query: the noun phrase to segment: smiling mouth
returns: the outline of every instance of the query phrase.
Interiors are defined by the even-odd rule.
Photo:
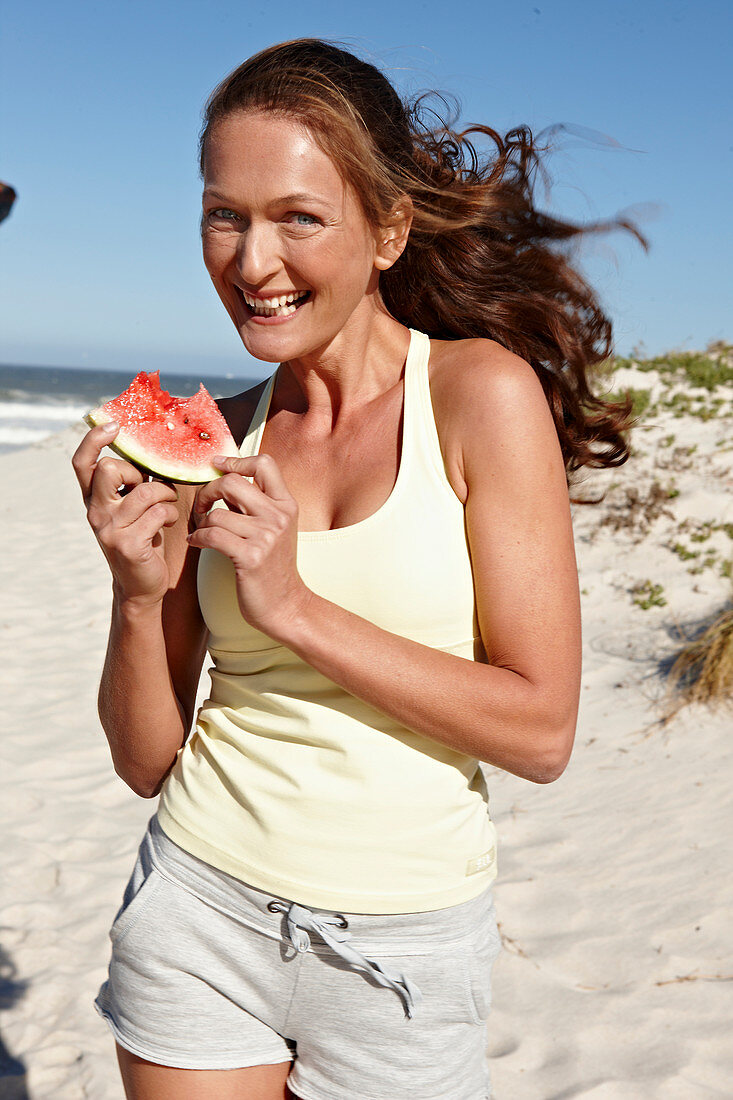
[[[277,297],[267,298],[255,298],[240,289],[239,291],[248,308],[253,315],[262,317],[287,316],[295,312],[310,296],[310,291],[295,292]]]

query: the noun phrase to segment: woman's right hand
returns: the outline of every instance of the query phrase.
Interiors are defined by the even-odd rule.
[[[169,588],[170,576],[163,550],[162,529],[175,525],[180,516],[175,504],[179,496],[173,487],[158,481],[151,481],[131,464],[123,459],[99,457],[103,447],[112,442],[120,426],[110,424],[92,428],[85,436],[72,458],[72,464],[81,488],[89,522],[112,571],[116,593],[119,598],[141,604],[160,603]]]

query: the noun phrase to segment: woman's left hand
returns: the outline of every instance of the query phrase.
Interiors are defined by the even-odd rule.
[[[223,473],[222,477],[203,486],[197,494],[193,512],[197,527],[188,537],[190,546],[217,550],[231,560],[235,569],[238,600],[241,613],[248,623],[279,642],[284,639],[288,622],[302,613],[312,594],[299,577],[296,565],[298,505],[287,488],[275,460],[265,454],[247,458],[225,458],[214,463]],[[211,509],[216,500],[222,500],[228,507]]]

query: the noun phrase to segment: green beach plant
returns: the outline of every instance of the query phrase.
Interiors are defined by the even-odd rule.
[[[730,402],[721,396],[712,396],[718,388],[733,386],[733,345],[720,341],[711,343],[704,352],[671,351],[660,356],[646,357],[634,354],[630,357],[612,356],[596,364],[594,371],[595,377],[608,384],[619,369],[634,369],[642,373],[656,372],[666,391],[657,404],[650,407],[650,390],[630,387],[615,394],[607,394],[605,399],[620,402],[628,398],[633,401],[633,414],[637,422],[661,409],[671,412],[676,417],[691,415],[706,421],[724,413]],[[707,391],[707,393],[691,393],[687,390]],[[662,446],[670,446],[669,442],[663,441]]]
[[[655,371],[670,382],[683,382],[692,387],[707,389],[710,393],[720,385],[729,385],[733,383],[733,345],[718,342],[710,345],[705,352],[694,352],[672,351],[659,356],[644,358],[633,358],[615,357],[605,369],[609,374],[621,368],[633,368],[643,372]]]
[[[634,604],[644,610],[647,610],[654,606],[661,607],[667,605],[667,600],[663,594],[664,590],[662,585],[648,579],[635,585],[631,589]]]

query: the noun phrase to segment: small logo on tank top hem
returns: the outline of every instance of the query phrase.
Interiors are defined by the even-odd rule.
[[[480,855],[472,858],[468,860],[466,871],[466,875],[469,876],[487,870],[492,866],[495,856],[495,850],[493,847]]]

